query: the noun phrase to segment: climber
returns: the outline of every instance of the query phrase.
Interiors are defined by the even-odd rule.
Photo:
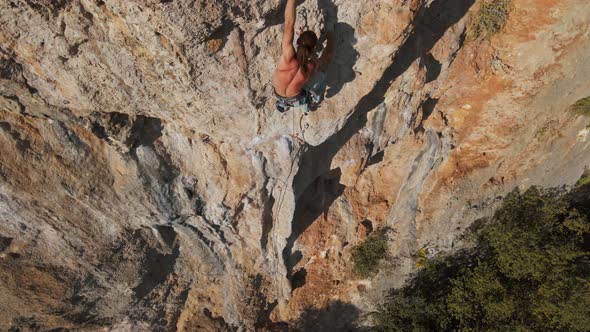
[[[315,52],[315,48],[318,42],[316,34],[312,31],[300,29],[300,35],[297,41],[297,51],[293,45],[296,15],[296,0],[287,0],[285,15],[285,23],[282,41],[282,54],[275,71],[273,79],[273,84],[277,110],[282,113],[293,107],[301,107],[305,115],[310,110],[310,106],[318,104],[323,96],[326,86],[327,75],[324,71],[327,65],[331,63],[334,57],[334,42],[332,33],[335,22],[328,22],[329,18],[324,21],[327,34],[327,45],[321,57],[317,58]]]

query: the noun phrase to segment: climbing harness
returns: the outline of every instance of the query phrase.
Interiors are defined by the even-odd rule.
[[[283,113],[287,111],[291,108],[297,107],[302,109],[303,113],[306,115],[315,107],[321,102],[325,89],[326,74],[322,71],[318,71],[307,86],[302,89],[298,96],[290,97],[284,97],[277,94],[274,89],[273,92],[276,102],[276,108],[278,112]]]
[[[276,100],[276,108],[278,112],[283,113],[287,111],[291,108],[297,107],[302,108],[304,113],[309,113],[309,104],[310,102],[309,97],[309,93],[304,89],[302,89],[299,95],[292,97],[285,97],[278,95],[274,90],[274,96]]]

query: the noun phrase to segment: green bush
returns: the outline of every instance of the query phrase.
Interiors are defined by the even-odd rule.
[[[571,106],[571,111],[572,111],[576,114],[582,116],[590,116],[590,97],[586,97],[577,101],[574,105]]]
[[[379,263],[381,259],[385,258],[387,251],[387,229],[380,229],[370,234],[364,242],[352,248],[353,269],[360,276],[364,278],[369,277],[377,272],[379,268]]]
[[[578,187],[566,194],[557,194],[557,190],[546,190],[532,188],[523,193],[515,192],[506,197],[502,206],[491,219],[477,229],[475,248],[446,257],[430,259],[426,268],[421,270],[401,289],[390,291],[385,302],[374,316],[379,331],[529,331],[561,330],[574,331],[587,331],[590,324],[590,222],[590,185]]]
[[[508,19],[512,6],[512,0],[484,0],[481,4],[480,8],[472,18],[472,22],[470,30],[470,35],[471,39],[486,39],[499,32],[504,28]]]
[[[589,184],[590,184],[590,168],[586,168],[584,172],[580,178],[577,183],[577,186],[585,186]]]

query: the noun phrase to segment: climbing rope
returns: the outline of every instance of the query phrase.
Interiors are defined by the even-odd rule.
[[[292,136],[293,138],[297,137],[295,135],[295,112],[292,107],[291,109],[292,117]]]
[[[307,129],[307,125],[304,129],[301,124],[305,116],[303,113],[300,120],[300,127],[302,136],[299,148],[295,154],[291,159],[289,172],[285,180],[279,179],[283,186],[280,194],[279,195],[277,210],[276,214],[273,213],[273,225],[275,221],[275,215],[279,215],[285,198],[285,192],[287,185],[287,181],[291,176],[293,172],[295,161],[299,158],[301,153],[303,149],[307,144],[305,140],[305,129]],[[295,110],[292,108],[290,111],[293,113],[292,118],[292,136],[294,139],[299,138],[295,134]]]

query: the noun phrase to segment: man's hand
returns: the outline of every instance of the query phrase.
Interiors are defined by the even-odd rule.
[[[332,31],[327,31],[326,34],[327,40],[327,44],[325,49],[324,49],[322,54],[318,60],[318,63],[320,70],[325,70],[325,67],[329,65],[334,59],[335,54],[334,53],[335,44],[334,35]]]
[[[296,5],[296,0],[287,0],[287,4],[285,10],[285,25],[294,27],[296,18],[296,9],[297,3]]]
[[[337,14],[334,8],[330,7],[324,9],[324,29],[329,32],[334,32],[336,23],[337,23]]]
[[[296,0],[287,0],[287,3],[285,11],[285,24],[282,41],[282,55],[284,59],[288,61],[295,57],[295,51],[293,47],[294,33],[296,17]]]

